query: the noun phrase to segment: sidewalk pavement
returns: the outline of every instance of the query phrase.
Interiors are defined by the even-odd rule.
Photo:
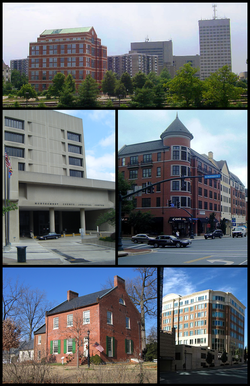
[[[53,243],[49,248],[46,240],[46,246],[40,245],[44,242],[39,242],[39,240],[27,238],[23,238],[7,247],[3,247],[3,265],[16,265],[20,266],[29,265],[95,265],[115,265],[115,250],[113,249],[94,244],[95,236],[91,235],[84,238],[88,238],[89,242],[81,243],[81,238],[76,236],[74,237],[67,237],[56,240],[48,240]],[[18,262],[17,255],[17,247],[21,247],[26,246],[26,262]]]

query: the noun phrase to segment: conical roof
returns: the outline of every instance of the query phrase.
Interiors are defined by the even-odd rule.
[[[180,135],[188,137],[191,141],[193,138],[193,136],[180,120],[179,119],[177,114],[176,118],[160,136],[162,139],[168,136],[171,136],[176,135],[180,136]]]

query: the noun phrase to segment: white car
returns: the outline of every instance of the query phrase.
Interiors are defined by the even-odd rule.
[[[233,239],[235,237],[241,237],[245,236],[246,238],[246,228],[244,227],[237,227],[233,229],[232,231],[232,235]]]

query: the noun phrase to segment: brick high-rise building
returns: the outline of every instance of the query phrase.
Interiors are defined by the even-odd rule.
[[[244,342],[245,307],[232,293],[226,292],[209,290],[205,290],[183,296],[171,293],[163,297],[162,306],[162,330],[171,332],[175,327],[175,345],[184,344],[194,346],[198,346],[209,347],[214,350],[221,352],[225,349],[227,353],[234,355],[238,352],[243,358]]]
[[[107,69],[107,47],[101,44],[101,39],[97,35],[93,27],[85,27],[81,28],[74,28],[46,30],[37,38],[37,42],[30,43],[29,54],[29,81],[36,91],[47,90],[57,72],[61,72],[66,76],[71,74],[75,80],[76,88],[85,79],[87,75],[91,75],[99,84],[101,82]]]
[[[225,161],[214,161],[212,152],[208,152],[208,155],[199,153],[191,148],[192,134],[177,117],[160,136],[160,139],[151,141],[125,145],[118,152],[118,169],[127,181],[133,182],[133,189],[137,190],[146,187],[144,191],[135,196],[136,206],[135,210],[143,212],[150,212],[154,219],[154,232],[168,234],[174,234],[179,231],[180,236],[189,236],[193,229],[194,235],[201,235],[211,230],[211,223],[210,216],[214,213],[213,228],[217,227],[224,217],[226,221],[226,234],[230,234],[232,215],[236,218],[236,225],[246,225],[246,214],[244,186],[237,177],[230,173]],[[176,180],[160,183],[154,186],[154,193],[149,192],[150,185],[171,178]],[[125,229],[126,225],[126,214],[123,222],[123,231],[130,233],[130,228]],[[203,175],[217,175],[221,178],[204,178]],[[230,198],[232,188],[234,193],[233,202]],[[137,232],[141,232],[138,228]]]

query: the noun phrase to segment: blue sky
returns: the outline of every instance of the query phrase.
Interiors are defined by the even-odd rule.
[[[187,295],[191,293],[209,289],[232,293],[245,307],[247,307],[247,292],[248,287],[247,282],[247,268],[243,267],[237,267],[217,268],[164,268],[164,275],[163,296],[172,293],[176,293],[182,296]],[[244,345],[247,346],[248,344],[247,338],[248,334],[247,327],[248,321],[247,317],[248,312],[247,308],[245,310],[245,341]]]
[[[151,41],[165,41],[172,40],[173,46],[173,55],[194,55],[199,54],[199,34],[198,21],[202,19],[212,19],[213,15],[212,2],[189,3],[141,2],[113,2],[109,3],[103,2],[65,2],[61,8],[56,2],[34,2],[26,3],[8,2],[3,5],[3,60],[9,65],[11,59],[22,59],[28,56],[29,42],[37,42],[37,38],[46,29],[85,27],[93,26],[103,45],[107,47],[108,55],[116,55],[128,53],[131,48],[131,42],[144,42],[147,37]],[[246,60],[247,56],[247,3],[241,2],[217,3],[217,18],[230,18],[231,32],[232,68],[236,74],[247,70]]]
[[[87,168],[87,178],[104,180],[109,181],[115,181],[115,111],[111,110],[55,110],[75,117],[81,118],[83,122],[83,129],[85,152]]]
[[[243,110],[233,110],[147,110],[143,111],[139,110],[122,110],[118,112],[118,150],[124,145],[155,140],[159,140],[161,133],[175,120],[177,112],[180,120],[193,135],[194,137],[191,143],[191,148],[201,154],[208,154],[209,150],[213,152],[213,156],[216,161],[222,160],[226,160],[230,171],[240,178],[243,184],[247,187],[247,111]]]
[[[55,306],[67,300],[67,291],[71,290],[78,293],[80,297],[103,289],[102,287],[110,277],[114,284],[114,276],[118,275],[125,280],[137,277],[140,274],[133,268],[115,268],[103,267],[99,268],[81,267],[73,267],[69,268],[61,267],[55,267],[45,268],[41,267],[37,268],[27,267],[18,268],[14,267],[3,267],[3,284],[8,276],[15,283],[17,277],[19,282],[34,289],[39,289],[46,292],[48,301],[52,302]],[[154,324],[156,327],[156,318],[146,318],[146,333]],[[111,288],[109,285],[105,288]]]

